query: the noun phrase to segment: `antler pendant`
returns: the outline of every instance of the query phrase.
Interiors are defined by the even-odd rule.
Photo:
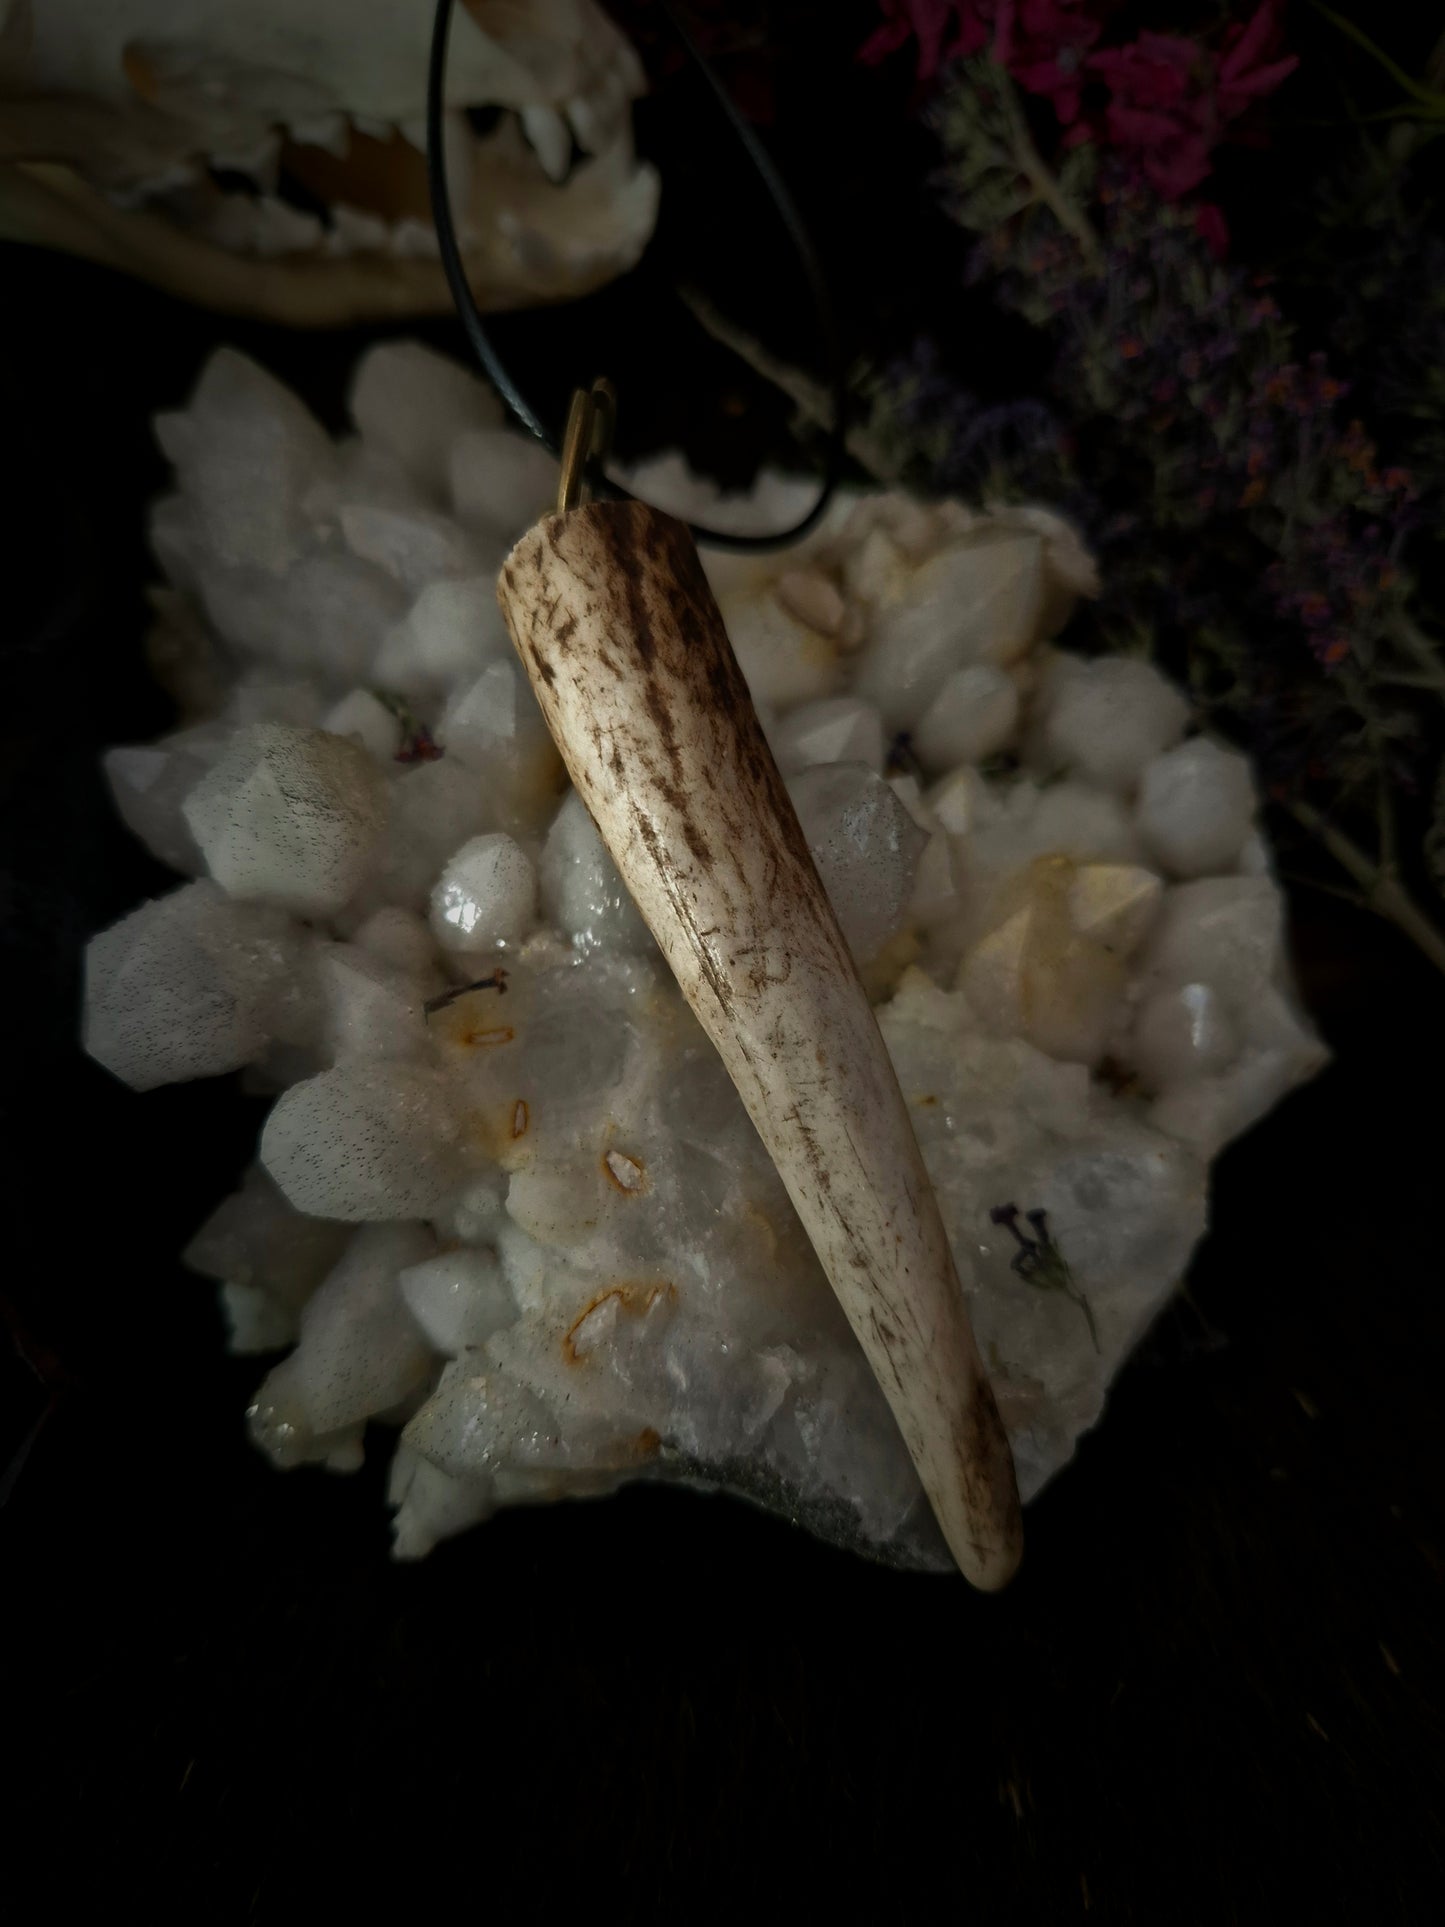
[[[521,539],[502,569],[498,593],[512,636],[564,761],[647,924],[742,1097],[891,1407],[955,1560],[972,1583],[991,1590],[1007,1582],[1021,1555],[1021,1517],[1010,1450],[973,1337],[943,1223],[888,1053],[762,730],[686,528],[639,502],[606,502],[548,517]]]

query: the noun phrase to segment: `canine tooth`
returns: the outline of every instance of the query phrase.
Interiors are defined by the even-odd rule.
[[[565,120],[554,110],[544,106],[529,106],[521,109],[520,116],[522,127],[547,176],[554,182],[560,182],[566,174],[571,160],[572,147],[571,136]]]
[[[600,140],[601,117],[595,100],[585,95],[566,103],[565,114],[577,142],[588,152],[594,152]]]
[[[895,1416],[952,1552],[966,1575],[984,1588],[1003,1585],[1017,1564],[1021,1540],[1019,1502],[1007,1438],[976,1346],[944,1227],[892,1064],[757,717],[685,527],[639,502],[595,504],[546,519],[519,542],[503,566],[498,592],[515,643],[569,771],[643,916],[743,1098]]]
[[[630,96],[624,80],[614,72],[607,72],[601,80],[567,102],[564,111],[579,144],[589,153],[594,153],[613,143],[621,129],[631,130]]]

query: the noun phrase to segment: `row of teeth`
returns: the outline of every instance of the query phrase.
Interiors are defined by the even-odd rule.
[[[329,227],[315,215],[269,195],[252,196],[239,192],[226,195],[197,231],[227,252],[269,258],[304,253],[340,258],[360,253],[384,253],[399,259],[437,259],[439,252],[434,228],[412,216],[390,223],[378,215],[340,203],[329,210]],[[468,225],[458,217],[458,235],[464,242],[470,238]]]
[[[231,253],[270,258],[307,252],[337,259],[359,253],[381,253],[400,259],[438,259],[438,246],[433,225],[410,215],[394,222],[342,202],[329,209],[330,224],[275,194],[284,142],[321,149],[343,160],[348,154],[353,133],[383,142],[398,136],[422,154],[427,150],[425,122],[394,123],[336,113],[276,128],[247,150],[210,154],[209,169],[246,177],[256,190],[227,192],[196,225],[193,231]],[[573,135],[590,153],[609,116],[592,100],[569,102],[564,112],[536,105],[507,116],[517,123],[548,179],[560,183],[573,163]],[[463,244],[477,235],[466,214],[478,139],[464,115],[451,112],[446,118],[444,134],[454,219]],[[146,184],[143,191],[115,197],[132,206],[153,205],[158,195],[182,196],[202,178],[200,166],[184,166]]]

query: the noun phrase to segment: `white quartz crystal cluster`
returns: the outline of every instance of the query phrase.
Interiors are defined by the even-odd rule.
[[[725,1073],[684,1004],[560,765],[506,637],[492,587],[504,551],[554,495],[554,468],[468,375],[420,346],[393,343],[365,355],[351,389],[354,434],[335,444],[294,396],[234,351],[213,356],[187,409],[157,423],[177,486],[154,510],[154,546],[168,579],[152,653],[184,710],[174,734],[105,759],[118,809],[153,853],[187,879],[92,941],[84,1033],[91,1054],[137,1089],[238,1070],[274,1098],[255,1166],[197,1234],[186,1259],[219,1283],[237,1352],[285,1352],[260,1381],[249,1420],[277,1464],[359,1465],[370,1420],[401,1429],[390,1485],[398,1554],[415,1556],[505,1504],[605,1492],[632,1478],[678,1478],[747,1494],[837,1539],[903,1562],[939,1562],[942,1550],[895,1427]],[[816,535],[786,554],[703,558],[804,828],[871,993],[929,1164],[1027,1497],[1059,1468],[1100,1413],[1111,1376],[1180,1278],[1205,1224],[1208,1160],[1323,1059],[1291,999],[1281,919],[1245,760],[1192,731],[1183,696],[1144,661],[1071,657],[1053,643],[1095,576],[1071,529],[1041,508],[987,513],[874,495],[840,502]],[[766,477],[748,500],[718,499],[671,456],[632,477],[637,491],[678,511],[757,526],[793,515],[806,487]]]

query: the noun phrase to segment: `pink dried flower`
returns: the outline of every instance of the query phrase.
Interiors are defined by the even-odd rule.
[[[1076,118],[1079,108],[1084,57],[1103,29],[1085,10],[1091,0],[880,0],[886,20],[861,49],[859,58],[874,65],[915,37],[918,41],[918,79],[929,80],[948,59],[975,54],[992,41],[993,56],[1028,91],[1049,99],[1066,126]]]
[[[1263,0],[1247,23],[1232,23],[1218,52],[1181,35],[1145,31],[1127,45],[1097,50],[1108,0],[879,0],[886,19],[860,51],[860,58],[873,64],[917,38],[919,81],[931,79],[946,61],[991,46],[992,56],[1025,91],[1050,101],[1063,128],[1064,148],[1097,138],[1121,152],[1164,200],[1176,201],[1199,186],[1211,172],[1212,154],[1236,121],[1286,79],[1298,63],[1293,56],[1281,56],[1280,0]],[[1212,206],[1199,210],[1199,230],[1216,259],[1224,259],[1229,237],[1221,210]],[[1103,81],[1110,95],[1098,126],[1081,119],[1083,84],[1088,75]]]
[[[875,65],[916,37],[919,42],[917,76],[920,82],[930,79],[947,59],[979,51],[989,35],[972,0],[880,0],[885,20],[859,51],[860,60]]]
[[[995,12],[994,56],[1025,90],[1050,100],[1062,125],[1070,126],[1079,114],[1086,55],[1102,33],[1102,24],[1084,11],[1086,0],[997,0],[996,7],[979,0],[979,12]]]
[[[1264,0],[1247,24],[1232,23],[1225,36],[1225,52],[1219,66],[1217,101],[1223,119],[1232,120],[1244,113],[1250,105],[1272,92],[1298,67],[1298,57],[1266,58],[1277,55],[1283,39],[1277,0]]]
[[[1143,112],[1173,113],[1183,111],[1188,105],[1202,51],[1192,40],[1178,36],[1145,31],[1133,43],[1095,53],[1088,63],[1091,69],[1103,76],[1117,96],[1127,96],[1131,108]]]
[[[1212,74],[1208,57],[1192,40],[1144,31],[1134,43],[1094,54],[1088,64],[1111,88],[1103,126],[1109,143],[1130,155],[1156,190],[1167,200],[1177,199],[1201,183],[1209,172],[1214,130],[1208,87]]]
[[[1104,114],[1104,134],[1110,144],[1127,154],[1163,198],[1175,201],[1199,185],[1211,171],[1212,155],[1232,123],[1272,91],[1296,68],[1296,58],[1262,60],[1277,47],[1279,33],[1276,0],[1264,0],[1247,24],[1231,28],[1222,57],[1181,36],[1142,32],[1134,43],[1092,54],[1086,64],[1107,83],[1111,96]],[[1219,223],[1205,235],[1213,249],[1222,238]]]

